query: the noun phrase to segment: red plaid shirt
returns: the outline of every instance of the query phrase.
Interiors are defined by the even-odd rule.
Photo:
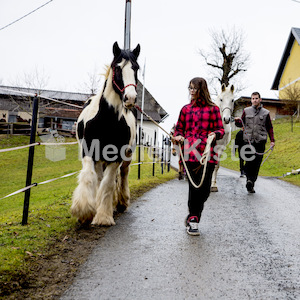
[[[184,106],[181,110],[177,124],[176,124],[174,136],[181,135],[185,137],[184,148],[184,152],[185,160],[191,161],[193,162],[198,161],[204,151],[206,144],[208,134],[212,132],[216,133],[216,139],[221,139],[224,135],[224,130],[219,108],[218,106],[210,106],[206,105],[204,101],[198,101],[196,102],[192,102]],[[211,148],[211,154],[209,162],[212,163],[217,164],[217,154],[213,151],[214,143]]]

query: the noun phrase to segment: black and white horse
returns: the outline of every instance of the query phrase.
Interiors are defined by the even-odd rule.
[[[121,50],[116,41],[113,46],[114,58],[106,74],[106,79],[102,92],[88,100],[77,121],[76,135],[80,145],[82,160],[82,169],[78,177],[78,185],[73,194],[71,213],[82,223],[91,223],[95,225],[115,225],[113,214],[114,210],[124,211],[128,207],[130,200],[130,193],[128,183],[128,175],[136,133],[136,120],[130,109],[135,105],[137,94],[136,90],[137,82],[137,72],[139,68],[137,61],[140,51],[140,44],[133,51]]]

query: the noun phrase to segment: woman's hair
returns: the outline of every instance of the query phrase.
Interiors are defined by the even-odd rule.
[[[197,100],[199,99],[204,100],[206,104],[211,106],[215,106],[211,99],[210,94],[208,90],[207,83],[205,79],[200,77],[196,77],[192,79],[189,84],[189,88],[190,87],[192,83],[195,89],[196,87],[197,91]]]

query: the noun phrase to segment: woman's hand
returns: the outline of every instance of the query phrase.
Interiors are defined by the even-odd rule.
[[[214,138],[213,139],[215,142],[216,138],[216,134],[213,132],[212,132],[207,135],[209,136],[213,136]]]
[[[184,141],[184,137],[180,135],[177,136],[172,138],[172,142],[176,144],[181,143],[185,142]]]

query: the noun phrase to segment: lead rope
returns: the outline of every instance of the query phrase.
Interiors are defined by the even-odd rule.
[[[256,152],[255,150],[255,154],[259,155],[263,155],[262,156],[269,152],[270,151],[271,151],[263,161],[262,160],[261,167],[264,163],[272,153],[274,149],[272,148],[274,147],[270,147],[268,150],[262,153]],[[239,118],[239,120],[241,120],[242,125],[244,129],[247,140],[249,145],[252,146],[250,139],[246,131],[244,122],[243,122],[242,118]]]
[[[208,136],[206,146],[204,151],[200,160],[200,164],[204,166],[202,177],[200,183],[197,185],[196,185],[191,176],[189,172],[185,161],[184,158],[181,147],[179,147],[179,149],[183,164],[186,170],[187,175],[192,185],[197,189],[201,187],[203,183],[205,176],[207,165],[208,161],[210,157],[210,151],[211,145],[214,139],[214,136]]]
[[[186,170],[187,175],[192,185],[197,189],[201,187],[203,183],[205,176],[208,161],[210,157],[210,151],[211,145],[214,139],[214,137],[212,136],[208,136],[206,146],[204,151],[200,160],[200,164],[204,166],[202,177],[200,183],[197,185],[193,180],[191,176],[187,166],[185,162],[181,147],[179,147],[180,155],[183,163]],[[174,136],[170,134],[155,121],[147,114],[137,105],[135,105],[136,109],[141,113],[144,115],[158,127],[163,131],[172,139],[173,137]]]

